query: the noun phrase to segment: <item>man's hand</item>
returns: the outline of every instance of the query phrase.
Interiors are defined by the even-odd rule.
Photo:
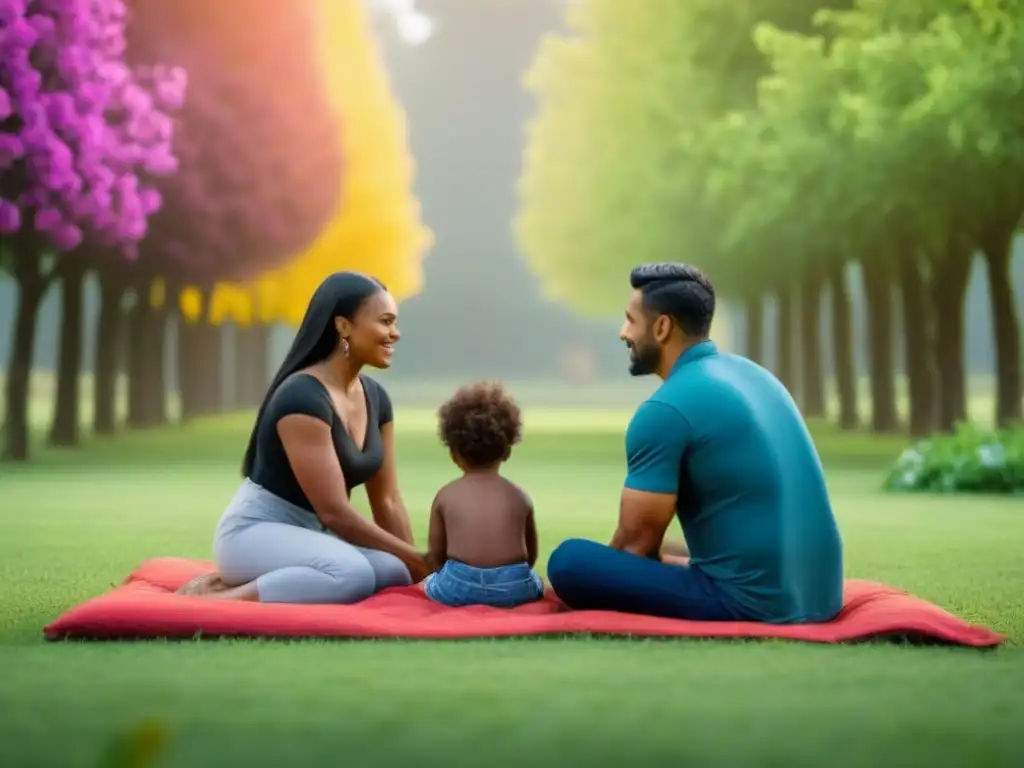
[[[658,559],[665,532],[676,514],[676,494],[654,493],[627,488],[623,489],[620,505],[620,513],[618,527],[610,545],[613,548],[643,557]]]
[[[662,560],[666,562],[677,562],[681,560],[687,560],[690,556],[690,552],[685,544],[681,542],[663,542],[661,546],[660,555]]]

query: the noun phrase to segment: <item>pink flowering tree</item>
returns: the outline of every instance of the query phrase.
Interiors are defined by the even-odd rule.
[[[136,302],[128,328],[129,426],[152,426],[166,422],[166,383],[163,365],[168,314],[175,310],[180,289],[194,286],[207,294],[218,281],[243,281],[278,265],[306,249],[337,210],[343,162],[339,139],[341,126],[331,106],[317,53],[315,2],[303,0],[131,0],[127,58],[170,62],[189,71],[188,97],[178,117],[173,148],[181,166],[175,175],[159,181],[163,202],[140,245],[140,259],[132,277],[135,293],[145,293],[155,280],[161,284],[164,303]],[[179,386],[184,416],[220,409],[223,333],[204,315],[191,322],[178,318]]]
[[[58,266],[62,304],[56,395],[50,442],[55,445],[75,445],[78,439],[82,344],[83,292],[85,275],[91,271],[99,277],[101,286],[109,285],[104,276],[138,263],[138,243],[148,232],[149,218],[159,210],[163,198],[153,184],[177,171],[178,161],[171,150],[174,125],[173,116],[182,105],[186,85],[185,70],[161,65],[137,65],[124,70],[104,118],[112,135],[105,171],[115,174],[117,194],[110,200],[104,199],[95,207],[99,215],[85,233],[85,241],[74,257],[62,260]],[[101,310],[95,330],[95,347],[93,401],[93,427],[98,434],[112,434],[115,426],[115,396],[120,336],[117,320],[122,295],[110,297],[108,290],[102,297]]]
[[[149,216],[160,206],[160,194],[139,181],[139,172],[157,176],[173,172],[176,166],[170,151],[170,125],[159,109],[180,103],[184,74],[176,70],[127,70],[123,59],[126,12],[122,0],[0,0],[0,233],[4,245],[3,264],[17,282],[19,297],[5,388],[4,458],[24,461],[28,456],[28,394],[38,310],[46,289],[54,279],[83,270],[97,258],[134,259]]]

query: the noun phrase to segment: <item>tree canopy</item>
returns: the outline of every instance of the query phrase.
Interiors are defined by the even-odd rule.
[[[370,28],[366,10],[361,4],[339,4],[330,0],[319,0],[317,7],[320,16],[316,46],[318,64],[324,73],[325,95],[341,121],[340,150],[346,160],[345,174],[338,179],[340,191],[336,210],[308,249],[299,252],[283,266],[269,270],[252,281],[219,283],[212,297],[211,312],[216,322],[227,320],[240,323],[283,321],[297,326],[316,287],[329,273],[346,268],[369,272],[382,280],[399,301],[416,294],[422,287],[422,260],[433,239],[420,220],[419,207],[411,189],[414,166],[409,152],[403,114],[389,87],[385,69]]]
[[[892,376],[893,290],[900,294],[909,366],[917,342],[933,334],[943,381],[962,381],[962,305],[973,254],[980,251],[988,261],[1000,371],[999,420],[1020,418],[1020,342],[1007,269],[1011,240],[1024,212],[1024,133],[1018,96],[1024,79],[1024,8],[996,0],[943,0],[938,3],[861,0],[821,9],[794,3],[624,3],[613,0],[584,0],[568,10],[573,35],[545,41],[527,84],[541,99],[541,112],[532,126],[521,187],[520,243],[551,296],[589,313],[618,313],[628,268],[639,261],[686,260],[707,269],[723,296],[773,295],[780,302],[779,355],[788,343],[795,291],[817,324],[817,295],[831,278],[834,291],[845,291],[841,268],[856,263],[863,276],[875,346],[870,367],[875,380]],[[964,417],[962,385],[949,390],[944,424]],[[881,384],[873,398],[889,397]]]
[[[280,263],[312,241],[337,205],[343,159],[336,138],[340,129],[337,117],[324,97],[325,85],[311,45],[295,42],[314,40],[318,24],[313,0],[219,0],[215,4],[202,0],[134,0],[128,52],[131,59],[159,59],[183,66],[190,74],[190,94],[184,105],[174,143],[181,164],[177,173],[159,185],[165,201],[141,249],[154,274],[209,290],[219,280],[249,278]]]
[[[160,207],[160,195],[139,179],[139,175],[164,176],[177,168],[169,140],[172,132],[169,113],[182,105],[186,75],[182,69],[153,66],[131,69],[122,57],[125,44],[125,8],[121,0],[107,0],[86,6],[72,1],[42,3],[25,0],[4,0],[1,4],[3,64],[0,75],[0,234],[19,234],[37,244],[33,247],[16,249],[26,258],[36,258],[36,248],[51,248],[64,252],[74,251],[88,237],[105,245],[119,245],[130,257],[147,230],[147,218]]]

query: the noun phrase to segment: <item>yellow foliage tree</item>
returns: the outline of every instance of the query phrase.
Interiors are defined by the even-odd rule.
[[[414,165],[409,149],[404,115],[391,90],[383,60],[371,28],[367,4],[361,0],[317,0],[320,17],[317,43],[328,83],[327,97],[341,117],[341,137],[346,164],[339,208],[310,248],[284,265],[247,284],[227,283],[216,286],[210,298],[209,320],[217,324],[229,321],[243,326],[281,321],[297,326],[316,287],[330,273],[347,268],[363,271],[381,279],[399,302],[422,290],[422,261],[433,242],[433,234],[422,224],[418,202],[411,191]],[[196,317],[202,304],[197,292],[187,291],[181,295],[181,311],[187,317]]]

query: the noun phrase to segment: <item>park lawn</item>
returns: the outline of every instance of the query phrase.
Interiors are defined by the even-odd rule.
[[[82,451],[45,452],[28,466],[0,468],[0,766],[97,766],[112,737],[148,718],[158,719],[168,736],[161,766],[277,766],[292,758],[301,764],[477,766],[490,759],[523,766],[686,763],[692,765],[855,765],[904,764],[1009,766],[1023,764],[1024,680],[1024,504],[1019,500],[884,495],[877,490],[885,463],[899,451],[902,441],[818,432],[846,542],[848,576],[886,580],[1009,636],[1009,645],[994,652],[878,645],[833,647],[777,642],[657,641],[550,639],[455,642],[218,642],[106,644],[44,643],[40,629],[60,612],[116,584],[144,558],[166,555],[208,557],[213,524],[238,482],[238,465],[251,417],[230,417],[92,444]],[[536,499],[543,553],[567,535],[607,538],[614,523],[622,470],[622,429],[628,412],[527,412],[527,439],[507,469]],[[426,510],[435,489],[454,474],[434,435],[430,413],[405,410],[398,417],[401,482],[420,537],[425,534]]]

